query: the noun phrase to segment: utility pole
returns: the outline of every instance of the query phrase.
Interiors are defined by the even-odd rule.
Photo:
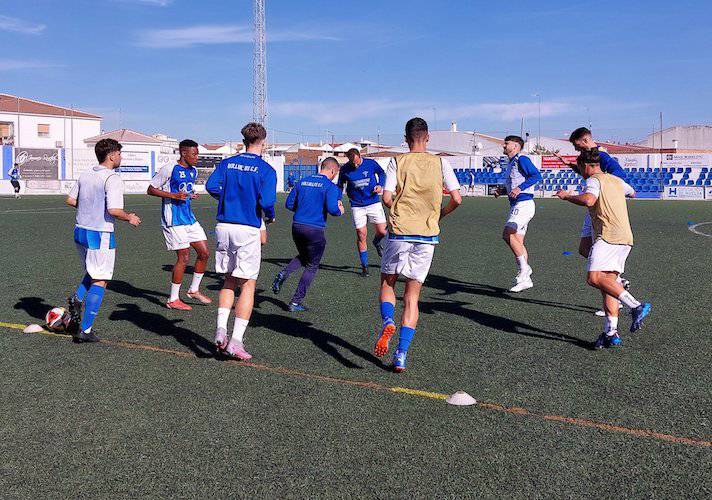
[[[663,142],[663,114],[661,110],[660,115],[660,152],[662,156]]]
[[[253,120],[258,123],[265,125],[266,121],[266,36],[265,13],[265,0],[253,0],[254,22],[254,41],[253,64]]]

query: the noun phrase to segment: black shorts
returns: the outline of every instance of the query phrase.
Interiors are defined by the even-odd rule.
[[[14,189],[14,192],[17,193],[20,191],[20,184],[18,180],[12,180],[10,181]]]

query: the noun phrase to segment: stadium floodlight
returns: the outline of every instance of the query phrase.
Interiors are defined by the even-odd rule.
[[[253,63],[253,119],[254,121],[266,126],[266,37],[265,14],[265,0],[254,0],[253,8],[254,12],[254,40]]]

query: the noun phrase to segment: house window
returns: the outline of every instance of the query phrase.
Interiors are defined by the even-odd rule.
[[[38,137],[49,137],[50,135],[50,125],[48,124],[38,124]]]

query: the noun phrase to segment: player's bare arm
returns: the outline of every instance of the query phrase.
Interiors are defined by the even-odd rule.
[[[450,192],[450,199],[447,205],[444,206],[441,210],[440,219],[442,219],[460,206],[462,202],[461,194],[459,190],[455,190]]]
[[[68,196],[65,201],[65,203],[69,206],[76,208],[77,206],[77,199],[74,198],[70,196]]]
[[[147,190],[147,194],[153,196],[183,201],[189,198],[194,199],[198,198],[197,194],[192,194],[184,191],[173,193],[161,190],[153,186],[149,186]]]
[[[383,194],[382,199],[383,203],[386,207],[391,208],[393,203],[393,193],[390,191],[386,190]]]
[[[141,220],[136,214],[127,212],[122,209],[109,209],[107,210],[109,214],[117,219],[128,222],[132,226],[136,227],[141,224]]]
[[[596,204],[597,198],[593,195],[589,193],[585,193],[578,195],[574,195],[565,190],[559,190],[556,194],[557,197],[563,200],[568,201],[574,204],[581,206],[590,207]]]

